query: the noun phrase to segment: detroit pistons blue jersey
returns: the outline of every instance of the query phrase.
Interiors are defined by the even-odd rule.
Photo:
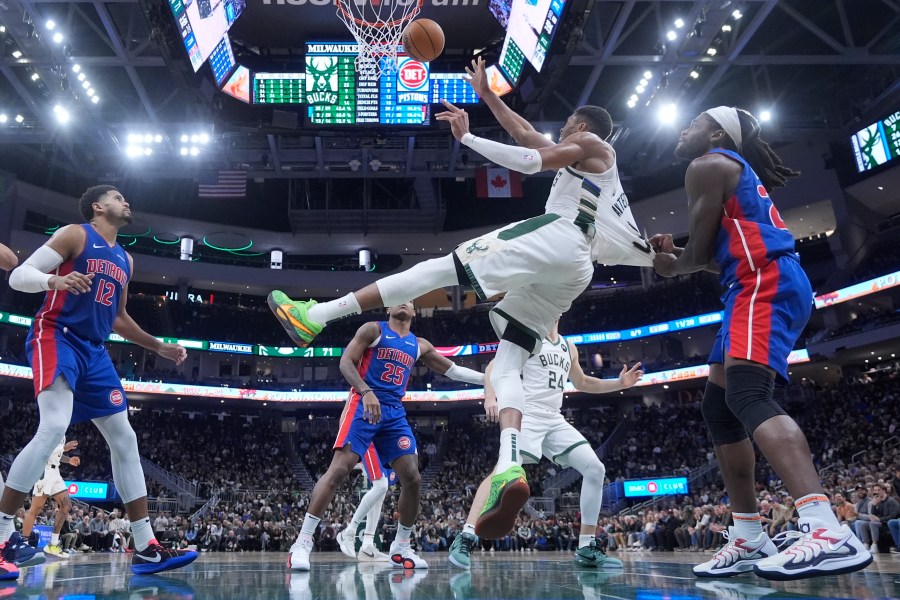
[[[418,338],[412,333],[402,336],[390,328],[387,322],[379,322],[380,337],[374,346],[367,348],[358,367],[358,371],[368,387],[373,390],[383,405],[401,406],[412,369],[418,358]]]
[[[84,248],[76,258],[65,261],[56,269],[55,274],[62,277],[74,271],[84,274],[94,274],[90,292],[78,294],[57,290],[48,291],[44,302],[35,319],[33,328],[48,327],[68,330],[82,339],[98,343],[104,342],[112,331],[113,323],[118,312],[121,299],[131,274],[127,255],[123,248],[117,243],[112,246],[89,224],[82,224],[86,237]]]
[[[787,228],[758,176],[744,159],[736,153],[718,147],[710,152],[722,154],[740,163],[743,167],[739,181],[732,195],[725,203],[716,245],[715,259],[721,269],[720,280],[725,287],[760,269],[781,256],[796,255],[793,235]]]

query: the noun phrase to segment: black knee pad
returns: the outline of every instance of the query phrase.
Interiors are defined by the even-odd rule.
[[[747,432],[739,419],[731,412],[726,403],[726,390],[708,381],[701,404],[703,417],[715,446],[735,443],[748,438]]]
[[[510,342],[528,351],[530,356],[534,354],[535,344],[535,338],[525,332],[513,323],[508,323],[501,338],[502,339]]]
[[[772,373],[761,367],[740,365],[731,367],[726,370],[726,403],[731,412],[739,419],[745,429],[751,436],[760,424],[773,417],[787,414],[773,399],[774,385],[774,377]]]

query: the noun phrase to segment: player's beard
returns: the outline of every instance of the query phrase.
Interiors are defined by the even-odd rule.
[[[132,224],[134,219],[132,214],[130,213],[123,213],[122,220],[123,220],[125,224]]]

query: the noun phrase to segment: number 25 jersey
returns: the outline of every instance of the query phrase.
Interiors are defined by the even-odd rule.
[[[419,348],[417,336],[412,333],[402,336],[390,328],[387,322],[379,322],[380,336],[364,353],[357,370],[368,387],[376,394],[382,404],[401,406],[412,369],[418,358]]]

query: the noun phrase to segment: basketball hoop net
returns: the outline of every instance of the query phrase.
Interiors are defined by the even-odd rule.
[[[345,24],[358,43],[359,53],[355,60],[356,71],[361,75],[379,78],[383,72],[397,70],[397,52],[403,30],[410,21],[418,15],[424,0],[335,0],[337,5],[337,14]]]

